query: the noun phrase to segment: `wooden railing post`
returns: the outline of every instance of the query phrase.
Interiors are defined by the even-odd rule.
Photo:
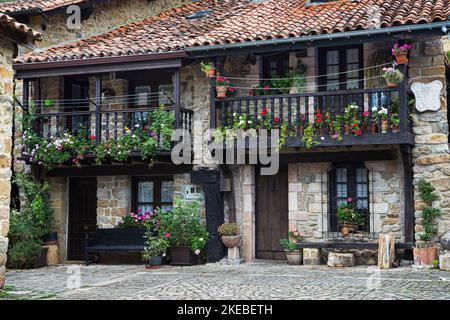
[[[398,66],[399,71],[401,71],[404,76],[404,80],[402,82],[399,86],[399,111],[400,127],[400,131],[402,134],[406,134],[408,130],[408,108],[407,93],[408,79],[406,63]]]
[[[174,107],[175,117],[175,129],[179,129],[182,128],[181,117],[181,86],[180,71],[178,68],[175,72],[174,79],[174,93],[175,97],[174,101],[175,105]]]
[[[216,111],[217,106],[216,105],[216,91],[215,82],[216,78],[212,78],[212,82],[210,88],[210,128],[215,130],[217,126],[216,121],[217,116]],[[216,77],[218,72],[217,65],[217,59],[214,59],[214,68],[216,68]],[[223,108],[222,110],[222,114],[224,112]]]
[[[96,131],[95,129],[96,135],[96,144],[98,145],[101,141],[102,126],[101,111],[101,95],[102,79],[100,74],[96,75],[96,97],[95,101],[96,105]]]

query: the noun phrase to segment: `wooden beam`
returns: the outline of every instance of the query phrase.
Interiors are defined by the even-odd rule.
[[[96,103],[96,126],[95,130],[96,134],[96,145],[100,144],[101,140],[102,129],[101,108],[101,100],[102,78],[100,74],[97,74],[95,79],[96,81],[96,91],[95,89],[96,95],[95,99]]]
[[[354,151],[340,150],[336,152],[316,152],[280,154],[280,165],[292,163],[315,163],[326,162],[341,163],[371,161],[385,161],[397,159],[397,151],[394,149],[381,149],[379,150]]]
[[[413,175],[412,152],[411,146],[405,145],[401,146],[401,150],[403,163],[404,177],[404,219],[405,237],[405,241],[410,242],[414,242],[415,240],[414,223],[415,225],[414,206],[414,196]]]
[[[174,85],[175,111],[175,129],[179,129],[182,127],[181,120],[181,82],[180,69],[175,70],[174,79]]]

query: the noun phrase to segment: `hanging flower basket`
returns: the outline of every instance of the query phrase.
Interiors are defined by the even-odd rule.
[[[396,55],[396,61],[398,65],[402,65],[408,63],[409,60],[406,53],[404,54],[402,54]]]
[[[390,88],[395,88],[399,85],[397,83],[391,82],[390,83],[387,79],[386,83],[387,81],[387,87]]]

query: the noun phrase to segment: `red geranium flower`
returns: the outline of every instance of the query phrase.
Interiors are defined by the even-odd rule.
[[[361,136],[362,134],[361,129],[359,129],[356,131],[356,135],[358,136]]]
[[[275,118],[274,116],[274,121],[275,123],[279,123],[280,119],[277,115]]]
[[[95,140],[97,138],[93,135],[91,135],[90,138],[91,140]]]
[[[165,235],[166,239],[169,239],[170,237],[170,233],[166,233]]]
[[[261,114],[263,117],[267,115],[267,109],[263,109],[261,113]]]

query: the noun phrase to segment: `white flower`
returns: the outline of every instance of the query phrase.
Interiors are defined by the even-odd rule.
[[[388,112],[387,108],[382,107],[380,111],[380,114],[388,114]]]
[[[378,108],[375,106],[376,107],[372,107],[372,112],[378,112]]]
[[[198,249],[196,249],[194,253],[198,256],[200,254],[200,250]]]
[[[203,238],[199,238],[199,241],[203,241],[204,239]]]
[[[166,253],[164,252],[162,255],[162,257],[166,257]]]

